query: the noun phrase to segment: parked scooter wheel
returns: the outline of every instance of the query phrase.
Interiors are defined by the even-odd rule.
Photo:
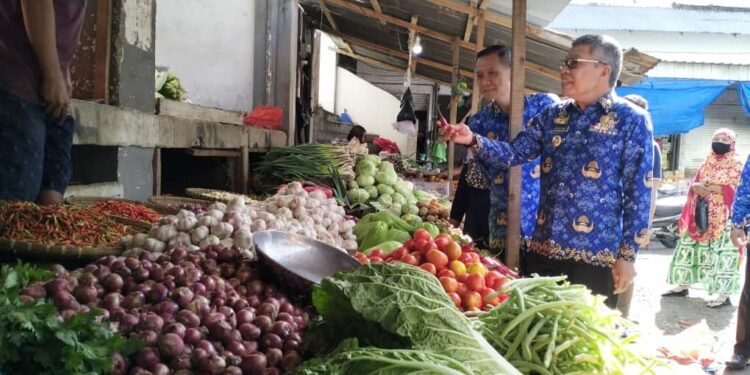
[[[677,238],[669,237],[662,237],[658,239],[661,244],[665,247],[670,249],[674,249],[676,246],[678,240]]]

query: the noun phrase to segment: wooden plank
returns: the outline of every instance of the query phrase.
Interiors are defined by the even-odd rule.
[[[475,16],[470,14],[468,15],[467,16],[467,21],[466,28],[465,28],[463,40],[466,41],[470,41],[470,39],[475,21]],[[473,8],[477,6],[477,1],[479,0],[471,0],[469,6]]]
[[[186,150],[191,156],[200,157],[217,157],[238,158],[241,156],[241,152],[237,150],[208,149],[199,149],[191,148]]]
[[[416,72],[416,68],[419,57],[417,55],[413,54],[412,49],[416,41],[417,35],[413,28],[409,35],[409,68],[411,71],[412,77]],[[418,16],[411,16],[411,24],[416,26],[418,21]]]
[[[485,24],[485,16],[483,11],[480,11],[478,18],[477,31],[477,38],[475,51],[478,53],[480,51],[484,48]],[[473,90],[471,108],[471,113],[476,113],[478,109],[480,102],[480,85],[475,78],[473,82]]]
[[[460,46],[455,42],[452,47],[452,62],[453,70],[452,74],[451,89],[457,86],[458,78],[460,55]],[[452,183],[454,174],[455,152],[455,142],[450,141],[448,145],[448,181]],[[457,120],[458,103],[451,95],[450,102],[450,124],[456,124]]]
[[[524,68],[526,45],[525,27],[526,21],[526,0],[513,0],[512,66],[511,77],[511,99],[510,132],[511,139],[514,139],[523,128],[524,110],[524,95],[525,79]],[[519,265],[521,237],[520,218],[520,208],[522,177],[522,166],[515,166],[510,169],[509,176],[509,187],[506,236],[506,264],[513,269],[517,269]]]
[[[325,1],[326,0],[319,0],[320,5],[324,15],[333,29],[337,31],[339,30],[339,29],[330,11],[327,7]]]
[[[152,163],[153,177],[153,196],[160,196],[162,191],[162,167],[161,152],[161,148],[157,147],[154,150],[154,154]]]
[[[371,5],[376,12],[382,14],[382,9],[380,5],[379,0],[370,0]],[[381,20],[379,20],[379,22],[382,26],[386,26],[387,24],[385,21]]]
[[[525,36],[553,46],[565,49],[570,48],[573,39],[568,35],[530,25],[523,25],[526,33]],[[429,2],[446,8],[455,11],[476,17],[482,9],[472,7],[466,3],[453,0],[426,0]],[[513,22],[512,18],[497,12],[487,11],[486,16],[486,21],[509,30],[512,29]]]
[[[95,81],[94,92],[97,97],[102,98],[104,103],[108,103],[109,99],[109,79],[110,59],[111,21],[110,23],[112,2],[111,0],[101,0],[97,1],[96,28],[97,32],[96,36],[95,67],[94,66]]]

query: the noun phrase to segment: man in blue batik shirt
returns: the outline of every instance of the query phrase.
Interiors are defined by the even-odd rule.
[[[473,132],[493,140],[509,140],[510,79],[511,73],[511,51],[504,45],[494,45],[484,49],[477,54],[475,73],[483,98],[492,101],[470,118],[466,123]],[[508,168],[501,168],[495,164],[476,159],[468,161],[467,166],[469,175],[477,165],[472,163],[477,162],[481,174],[487,177],[486,182],[490,189],[489,240],[489,246],[494,253],[501,254],[505,247],[505,237],[507,223],[508,191]],[[539,186],[540,166],[538,157],[524,165],[522,175],[521,230],[522,238],[527,240],[531,238],[535,227],[539,198]],[[535,94],[524,97],[524,124],[552,104],[559,102],[559,98],[553,94]]]
[[[728,368],[737,369],[743,368],[747,365],[750,358],[750,325],[748,321],[748,309],[750,309],[750,269],[750,262],[745,261],[745,279],[740,301],[737,321],[736,338],[733,357],[725,363]],[[733,243],[738,246],[738,250],[740,251],[747,246],[746,226],[750,217],[750,156],[746,163],[735,195],[735,199],[732,208],[732,214],[731,219],[733,227],[730,236]]]
[[[613,90],[622,66],[622,52],[615,39],[596,35],[585,35],[575,40],[561,67],[562,94],[570,99],[550,107],[531,120],[526,129],[510,142],[493,141],[474,133],[465,124],[453,125],[445,130],[446,137],[460,144],[470,145],[479,159],[485,163],[504,168],[525,163],[530,157],[541,156],[540,203],[536,227],[531,244],[522,258],[522,270],[528,274],[555,275],[566,274],[571,282],[583,284],[596,293],[607,296],[606,304],[613,308],[617,301],[616,295],[626,290],[635,277],[634,262],[639,248],[649,242],[649,215],[652,184],[652,133],[647,124],[647,112],[628,101],[616,96]]]

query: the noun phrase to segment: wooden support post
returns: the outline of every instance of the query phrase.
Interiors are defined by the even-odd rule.
[[[526,8],[526,0],[513,0],[512,54],[510,135],[512,140],[523,128],[524,110],[525,76],[524,72],[525,54]],[[509,176],[509,190],[507,214],[506,245],[506,264],[513,269],[517,269],[519,264],[521,235],[520,224],[520,208],[522,177],[522,166],[517,166],[510,169]]]
[[[453,72],[452,70],[451,88],[456,87],[460,70],[459,66],[460,58],[460,45],[457,43],[453,43],[452,48],[452,64]],[[454,171],[455,157],[455,142],[450,141],[448,145],[448,182],[452,184]],[[457,121],[457,106],[458,104],[451,95],[450,102],[450,117],[449,122],[454,125]]]
[[[485,23],[485,15],[483,10],[481,10],[478,15],[476,48],[475,51],[478,52],[484,49]],[[473,88],[471,108],[471,112],[472,114],[477,112],[480,102],[480,85],[475,75],[473,83]]]
[[[154,154],[152,163],[153,175],[153,196],[160,196],[162,192],[162,167],[161,152],[161,148],[157,147],[154,150]]]
[[[413,47],[416,43],[416,39],[418,35],[414,29],[411,29],[409,35],[409,68],[411,70],[412,76],[416,74],[416,67],[419,57],[419,56],[413,53]],[[411,16],[411,24],[416,26],[418,21],[418,16]]]
[[[244,194],[248,194],[249,176],[250,169],[249,162],[249,146],[242,146],[240,150],[240,158],[239,163],[241,171],[239,175],[240,183],[240,193]]]

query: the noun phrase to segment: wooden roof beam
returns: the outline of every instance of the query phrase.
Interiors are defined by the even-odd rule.
[[[320,0],[320,1],[363,15],[378,19],[410,30],[414,30],[423,36],[428,36],[434,39],[447,43],[451,45],[455,42],[460,46],[474,52],[476,48],[476,44],[459,39],[452,36],[435,31],[419,25],[413,25],[409,22],[386,14],[378,14],[373,10],[357,5],[345,0]],[[529,70],[552,79],[559,80],[559,73],[557,70],[548,68],[527,60],[526,65]],[[467,8],[472,9],[466,5],[463,6]],[[479,10],[475,9],[478,15]],[[436,0],[427,0],[431,2]]]
[[[330,11],[326,6],[324,0],[319,0],[320,5],[326,19],[327,19],[333,30],[338,32],[339,30],[338,26],[335,21]],[[346,43],[342,41],[342,43],[346,49],[350,51],[351,52],[353,52],[350,46]]]
[[[380,68],[393,71],[402,72],[407,68],[386,63],[364,56],[359,55],[342,49],[334,49],[335,52],[348,56],[355,59]],[[448,82],[433,78],[422,75],[415,74],[414,76],[433,82],[439,83],[450,87],[450,83]]]
[[[526,27],[526,36],[533,39],[565,49],[570,48],[573,39],[564,34],[559,33],[527,24]],[[472,16],[477,17],[480,10],[465,3],[453,0],[425,0],[439,6]],[[508,30],[512,30],[512,17],[507,16],[493,11],[485,11],[485,15],[486,21],[502,27]]]
[[[467,23],[464,34],[463,40],[466,41],[470,41],[470,39],[475,21],[475,19],[476,19],[474,15],[469,14],[468,16],[467,14]],[[471,0],[470,2],[470,6],[472,7],[476,7],[478,3],[478,0]]]
[[[383,14],[381,6],[379,2],[379,0],[370,0],[371,5],[372,7],[377,13],[382,14]],[[379,22],[382,26],[386,26],[388,24],[383,20],[379,20]]]

